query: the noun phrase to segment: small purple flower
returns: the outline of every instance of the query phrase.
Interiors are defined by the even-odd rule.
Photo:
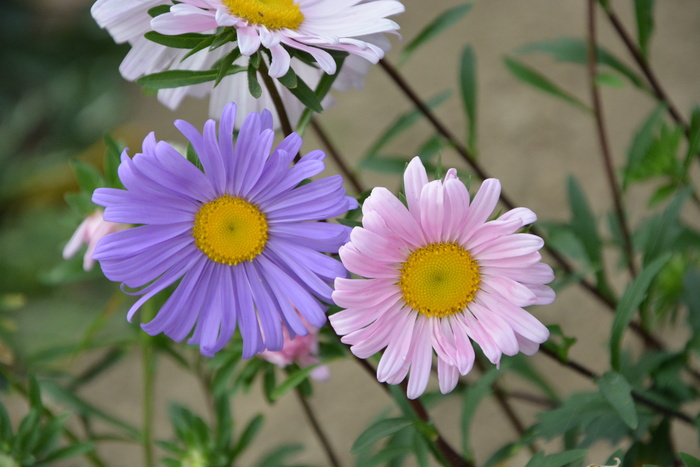
[[[280,350],[284,342],[283,326],[291,336],[306,335],[308,331],[297,311],[313,326],[320,327],[326,322],[325,307],[320,301],[332,304],[330,284],[338,277],[346,277],[347,272],[340,262],[322,253],[335,253],[349,238],[349,228],[334,223],[312,222],[339,216],[357,206],[356,200],[346,196],[341,176],[332,176],[301,185],[303,181],[322,172],[324,153],[318,150],[310,152],[294,165],[290,164],[302,146],[300,135],[291,134],[271,152],[274,135],[271,113],[248,114],[233,146],[233,129],[236,116],[236,104],[228,104],[222,115],[218,139],[215,120],[208,120],[201,135],[190,123],[178,119],[175,124],[188,140],[200,158],[203,170],[199,170],[169,145],[149,134],[143,142],[143,150],[132,159],[124,151],[118,174],[126,190],[102,188],[95,191],[93,201],[105,207],[104,220],[142,225],[104,237],[99,243],[93,257],[99,261],[106,276],[128,288],[141,288],[133,294],[143,296],[129,309],[128,319],[151,297],[179,281],[177,286],[153,320],[141,326],[150,334],[164,333],[176,341],[184,339],[195,329],[187,343],[198,344],[203,355],[212,356],[226,345],[238,327],[243,338],[243,357],[247,358],[266,349]]]

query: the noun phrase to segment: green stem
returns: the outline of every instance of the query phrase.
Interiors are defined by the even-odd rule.
[[[152,337],[145,332],[141,332],[141,353],[143,394],[142,405],[142,421],[143,443],[144,467],[154,467],[153,436],[154,385],[155,371],[155,361],[153,347]],[[144,320],[150,319],[154,313],[153,306],[150,302],[146,302],[142,307],[142,316]]]

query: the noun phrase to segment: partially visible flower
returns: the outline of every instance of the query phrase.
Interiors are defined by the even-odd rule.
[[[306,323],[309,334],[292,338],[286,330],[283,330],[284,336],[284,343],[282,349],[277,351],[267,350],[258,355],[263,359],[283,369],[290,364],[295,363],[303,368],[315,364],[319,362],[318,329],[311,326]],[[319,381],[327,380],[329,376],[329,371],[327,365],[321,365],[314,369],[310,375],[315,379]]]
[[[251,56],[262,47],[269,50],[272,58],[268,74],[273,77],[280,77],[286,74],[290,66],[290,55],[284,46],[308,53],[327,74],[336,73],[336,65],[331,55],[323,49],[336,50],[359,56],[375,64],[385,55],[381,48],[362,39],[362,36],[399,30],[398,24],[386,17],[404,12],[404,5],[398,0],[377,0],[365,2],[358,0],[184,0],[170,8],[170,12],[155,17],[151,22],[153,30],[168,35],[208,31],[221,26],[236,28],[238,47],[244,56]]]
[[[204,49],[186,58],[190,50],[173,48],[158,44],[143,37],[146,33],[152,31],[150,9],[157,6],[171,4],[165,0],[97,0],[90,11],[99,25],[110,33],[117,43],[128,43],[132,46],[120,66],[120,72],[125,79],[132,81],[149,74],[171,70],[181,70],[200,71],[207,70],[236,47],[235,43],[228,43],[214,50]],[[256,99],[249,93],[246,73],[225,76],[216,88],[213,81],[200,84],[159,90],[157,94],[158,100],[172,110],[176,109],[186,96],[201,98],[210,95],[209,116],[217,119],[228,102],[237,102],[239,119],[235,126],[239,128],[243,117],[249,113],[272,109],[275,129],[279,126],[275,108],[267,88],[263,85],[261,98]],[[349,55],[332,87],[343,92],[351,87],[361,88],[370,63],[356,55]],[[305,107],[288,89],[275,80],[275,86],[280,94],[292,125],[296,124]],[[290,63],[300,78],[314,89],[323,74],[321,70],[293,58]],[[384,35],[377,33],[362,38],[384,51],[390,50],[390,43]],[[245,67],[248,63],[248,57],[241,57],[235,64]],[[330,106],[333,100],[328,97],[321,103],[325,107]]]
[[[296,309],[312,326],[319,327],[326,322],[324,303],[332,303],[331,284],[336,277],[348,275],[342,264],[324,253],[334,253],[348,238],[349,229],[343,225],[318,221],[341,215],[357,206],[357,201],[345,195],[340,175],[300,184],[324,170],[323,151],[311,151],[290,167],[302,144],[301,138],[293,133],[272,150],[274,134],[270,112],[247,115],[234,146],[233,135],[236,106],[230,103],[222,113],[218,139],[215,120],[208,120],[201,135],[190,123],[179,120],[174,123],[189,141],[200,159],[203,172],[163,141],[157,141],[152,133],[144,140],[142,152],[131,159],[124,151],[118,174],[126,190],[102,188],[95,191],[93,201],[105,207],[105,219],[142,225],[102,238],[94,254],[107,278],[123,283],[128,288],[142,288],[134,293],[142,296],[128,312],[128,319],[151,297],[179,281],[178,285],[152,321],[141,326],[150,334],[164,333],[176,341],[182,340],[194,331],[188,342],[199,346],[203,355],[212,356],[228,342],[238,326],[243,339],[243,357],[247,358],[266,349],[279,350],[283,347],[285,327],[290,336],[309,334]]]
[[[407,207],[385,188],[375,188],[363,204],[363,227],[353,228],[350,243],[340,248],[340,257],[348,270],[368,279],[337,278],[333,298],[336,304],[346,309],[330,316],[331,325],[358,358],[367,358],[385,348],[377,370],[378,381],[397,384],[409,374],[408,397],[415,398],[424,392],[429,378],[434,350],[437,355],[437,366],[440,389],[444,394],[455,388],[460,374],[465,375],[471,370],[475,357],[471,341],[477,343],[491,362],[498,365],[502,355],[533,354],[548,337],[548,329],[521,307],[551,303],[555,297],[553,290],[545,285],[553,280],[553,270],[541,261],[542,239],[531,234],[515,232],[536,220],[535,214],[527,208],[516,208],[491,221],[487,221],[499,200],[500,184],[497,179],[486,179],[471,203],[467,189],[457,177],[455,169],[450,169],[443,180],[429,181],[420,159],[414,158],[406,169],[404,179]]]
[[[121,223],[108,222],[103,220],[103,209],[98,209],[84,219],[73,234],[63,250],[62,254],[64,259],[72,258],[79,250],[83,244],[88,245],[84,255],[83,268],[86,271],[90,271],[94,264],[93,254],[96,246],[99,240],[106,235],[126,229],[128,225]]]

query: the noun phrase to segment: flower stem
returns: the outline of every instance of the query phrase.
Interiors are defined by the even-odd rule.
[[[152,467],[156,464],[154,462],[153,443],[153,425],[154,391],[155,363],[152,339],[152,337],[145,332],[141,332],[141,340],[142,388],[142,422],[144,467]],[[142,311],[144,319],[150,319],[154,313],[150,302],[146,302],[142,307]]]
[[[431,422],[429,414],[419,399],[412,400],[407,398],[407,402],[421,421],[432,426],[435,431],[435,447],[450,466],[455,467],[474,467],[474,465],[466,460],[458,453],[451,446],[438,431],[436,426]],[[378,382],[385,391],[389,394],[389,389],[387,385],[383,383],[379,383],[376,378],[376,370],[365,360],[357,357],[353,357],[373,379]],[[407,384],[404,380],[401,384],[402,392],[405,395],[407,391]]]
[[[317,119],[312,117],[311,122],[311,126],[319,138],[326,148],[331,157],[338,166],[344,178],[348,180],[357,194],[361,194],[365,190],[359,180],[345,162],[344,158],[340,154],[335,146],[330,139],[328,135],[318,122]]]
[[[316,415],[308,401],[298,386],[295,391],[303,410],[309,421],[313,429],[327,456],[331,466],[336,467],[340,467],[341,465],[336,454],[335,453],[329,440],[321,426]]]
[[[274,82],[273,78],[269,76],[269,71],[262,57],[259,62],[259,71],[265,85],[269,93],[278,116],[281,128],[285,136],[289,136],[293,131],[288,115],[285,109],[283,101],[279,92]]]
[[[622,202],[622,197],[616,177],[609,146],[608,138],[604,120],[602,105],[600,94],[596,80],[597,79],[596,24],[595,5],[597,0],[588,0],[588,69],[590,89],[596,127],[604,165],[609,187],[612,195],[616,214],[621,230],[623,239],[623,245],[627,261],[627,266],[632,277],[636,277],[637,271],[635,263],[630,231]]]

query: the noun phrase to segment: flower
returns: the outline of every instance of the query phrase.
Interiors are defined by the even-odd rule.
[[[302,144],[301,138],[293,132],[270,153],[273,142],[272,118],[269,112],[247,115],[234,146],[232,139],[236,110],[234,103],[224,109],[217,139],[215,120],[208,120],[201,135],[190,123],[178,119],[174,124],[189,141],[200,158],[203,172],[163,141],[157,142],[152,132],[143,142],[143,152],[130,159],[125,151],[122,155],[119,176],[126,190],[102,188],[95,191],[93,201],[105,207],[104,219],[142,225],[107,236],[100,241],[94,255],[108,278],[130,288],[141,288],[133,294],[142,296],[128,311],[129,320],[146,301],[173,284],[180,282],[152,321],[141,326],[150,334],[164,333],[176,341],[182,340],[195,328],[187,343],[198,344],[203,355],[212,356],[227,343],[238,325],[243,339],[243,357],[247,358],[266,349],[280,350],[284,343],[283,325],[291,336],[308,334],[308,330],[295,310],[302,310],[302,315],[313,327],[324,325],[326,308],[318,299],[331,304],[331,284],[336,277],[348,275],[341,263],[322,252],[334,253],[348,238],[348,229],[342,225],[317,221],[341,215],[358,204],[345,194],[340,175],[300,184],[324,170],[323,151],[311,151],[290,167]]]
[[[72,258],[78,251],[83,244],[88,245],[84,256],[83,267],[84,271],[90,271],[94,264],[93,252],[99,240],[106,235],[126,229],[128,226],[124,224],[118,223],[107,222],[103,220],[103,209],[98,209],[84,219],[73,234],[63,250],[62,254],[64,259]]]
[[[204,49],[185,58],[190,50],[167,47],[145,38],[145,34],[152,31],[149,9],[170,3],[165,0],[97,0],[90,11],[98,24],[109,32],[117,43],[129,43],[131,48],[118,69],[125,79],[132,81],[149,74],[178,69],[194,71],[206,71],[235,48],[235,44],[227,43],[213,50]],[[261,98],[256,99],[249,93],[246,73],[238,73],[224,77],[216,88],[213,81],[182,87],[157,90],[158,100],[172,110],[176,109],[186,96],[200,98],[210,95],[209,116],[217,119],[227,102],[236,102],[238,106],[237,129],[242,123],[243,117],[249,113],[272,109],[275,129],[279,127],[278,118],[268,90],[263,85]],[[332,88],[343,91],[351,87],[361,88],[368,69],[367,60],[351,55],[346,60]],[[299,119],[305,107],[287,88],[275,80],[275,86],[280,94],[290,121],[294,125]],[[323,70],[308,65],[297,59],[292,59],[290,63],[300,78],[314,89],[323,75]],[[385,51],[389,50],[390,43],[383,34],[373,34],[362,38]],[[241,57],[235,64],[245,67],[248,63],[247,57]],[[333,103],[329,96],[322,103],[325,109]]]
[[[284,339],[284,343],[282,349],[277,351],[266,350],[259,354],[261,358],[282,368],[294,363],[303,368],[314,364],[319,363],[318,329],[307,325],[309,332],[306,336],[297,336],[292,339],[286,329],[283,329]],[[327,365],[322,365],[312,370],[310,375],[318,381],[328,380],[329,372]],[[302,321],[305,321],[302,316]]]
[[[308,53],[327,74],[336,73],[336,65],[331,55],[323,49],[337,50],[361,57],[375,64],[383,57],[384,51],[373,43],[363,40],[362,36],[399,30],[399,25],[386,17],[404,12],[402,2],[395,0],[376,0],[372,1],[350,0],[182,0],[182,2],[172,6],[169,12],[155,17],[151,22],[153,29],[161,34],[172,35],[213,30],[220,26],[236,28],[237,44],[243,56],[250,56],[257,52],[261,46],[269,50],[272,58],[268,74],[273,77],[281,77],[286,74],[290,66],[290,55],[284,46]]]
[[[358,358],[367,358],[386,347],[377,370],[378,381],[399,384],[409,372],[408,397],[416,398],[426,389],[434,350],[436,354],[439,385],[442,393],[448,393],[456,386],[458,378],[471,370],[475,356],[470,340],[477,343],[491,362],[498,365],[502,354],[513,355],[520,351],[531,356],[548,337],[548,329],[521,307],[551,303],[556,296],[545,284],[553,280],[553,269],[540,261],[543,241],[532,234],[516,233],[520,228],[535,221],[536,215],[528,208],[516,208],[491,221],[486,222],[499,200],[500,184],[496,179],[486,179],[471,203],[468,191],[457,177],[455,169],[450,169],[443,180],[428,182],[426,171],[419,159],[414,157],[405,171],[404,180],[407,208],[385,188],[375,188],[363,205],[363,226],[354,228],[349,243],[340,248],[340,257],[348,270],[368,279],[336,278],[333,300],[344,309],[330,317],[331,325]]]

